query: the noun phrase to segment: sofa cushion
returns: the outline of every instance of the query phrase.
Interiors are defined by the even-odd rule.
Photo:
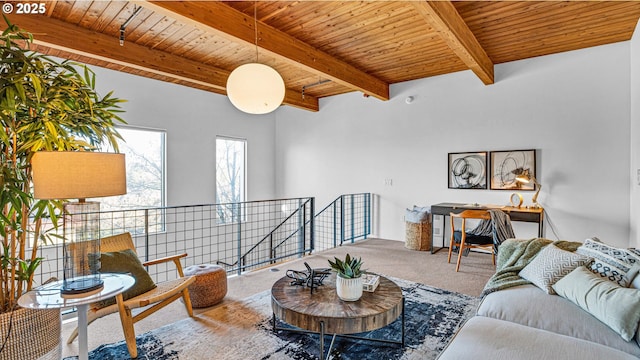
[[[600,241],[596,238],[585,239],[584,244],[575,251],[578,253],[593,258],[593,260],[589,266],[590,270],[604,278],[617,283],[621,286],[628,287],[637,273],[637,269],[633,266],[640,263],[640,257],[634,253],[625,249],[610,246]]]
[[[487,360],[524,360],[557,359],[569,360],[600,359],[614,360],[623,359],[636,359],[634,356],[607,346],[583,340],[509,322],[480,316],[475,316],[467,321],[439,356],[438,360],[458,360],[462,359]]]
[[[564,298],[558,296],[548,295],[533,285],[522,285],[491,293],[484,298],[478,309],[478,315],[507,321],[589,341],[612,347],[636,356],[640,356],[640,347],[634,342],[627,342],[618,334],[606,325],[588,313]]]
[[[552,285],[564,276],[568,274],[574,269],[591,261],[589,257],[563,250],[551,244],[542,249],[530,263],[520,271],[519,276],[531,282],[549,294],[555,294]]]
[[[636,263],[630,272],[631,272],[635,271],[635,275],[632,280],[630,286],[636,288],[636,289],[640,289],[640,275],[640,264]],[[640,258],[640,250],[636,248],[628,248],[627,251],[634,256],[638,258]]]
[[[634,337],[640,320],[640,290],[622,287],[615,283],[592,272],[583,266],[576,269],[553,285],[554,290],[561,296],[569,300],[601,321],[618,333],[624,340],[629,341]]]

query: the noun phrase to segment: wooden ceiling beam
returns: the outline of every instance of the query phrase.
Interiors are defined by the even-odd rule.
[[[229,71],[161,51],[152,49],[133,43],[125,42],[124,46],[120,46],[117,37],[110,36],[65,22],[40,15],[8,15],[10,22],[33,34],[35,43],[45,47],[123,66],[181,81],[207,87],[218,93],[225,92]],[[304,100],[301,93],[287,88],[283,104],[312,111],[319,111],[318,98],[304,94]],[[4,29],[6,25],[0,27]]]
[[[382,100],[389,100],[389,84],[367,73],[344,61],[340,60],[264,23],[258,21],[258,46],[273,55],[296,66],[301,66],[308,71],[353,89]],[[215,33],[233,40],[253,45],[256,43],[254,24],[254,18],[221,2],[215,1],[136,1],[136,3],[156,12],[185,23],[191,24],[205,31]]]
[[[435,31],[439,33],[442,38],[456,55],[482,80],[485,85],[489,85],[494,83],[494,65],[476,38],[450,1],[419,1],[413,3],[415,8]]]

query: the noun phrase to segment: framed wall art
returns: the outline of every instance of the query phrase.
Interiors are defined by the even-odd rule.
[[[516,177],[520,175],[525,175],[535,178],[536,174],[536,157],[535,150],[513,150],[509,151],[494,151],[490,152],[490,189],[495,190],[535,190],[534,180],[527,183],[517,181]]]
[[[467,152],[463,153],[448,153],[448,187],[454,189],[487,189],[487,152]]]

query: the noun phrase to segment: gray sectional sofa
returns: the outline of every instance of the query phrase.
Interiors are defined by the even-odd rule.
[[[439,356],[438,360],[467,359],[481,360],[486,359],[524,360],[555,359],[640,359],[640,345],[636,327],[632,327],[632,339],[625,341],[619,333],[589,312],[597,313],[592,309],[586,310],[562,296],[547,293],[544,289],[519,276],[521,270],[529,264],[535,256],[522,260],[522,251],[518,260],[514,260],[513,252],[498,259],[498,270],[490,282],[494,281],[496,276],[507,282],[508,286],[494,286],[489,292],[485,286],[485,295],[478,308],[477,314],[465,323]],[[635,297],[638,290],[625,288],[623,291]],[[637,324],[638,318],[634,315],[625,317]],[[590,272],[589,264],[583,264],[582,272]],[[609,306],[618,307],[620,302],[616,300]],[[634,305],[633,314],[640,312],[638,307]]]

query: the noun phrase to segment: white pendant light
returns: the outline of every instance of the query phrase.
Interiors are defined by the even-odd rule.
[[[266,65],[258,63],[248,63],[240,66],[231,72],[227,80],[226,89],[228,97],[233,105],[241,111],[252,114],[265,114],[273,111],[281,105],[285,95],[285,85],[283,80],[277,71]]]
[[[227,95],[233,105],[241,111],[252,114],[264,114],[272,112],[281,105],[285,95],[285,86],[284,81],[278,72],[274,69],[266,65],[258,63],[258,42],[257,19],[257,5],[254,1],[254,23],[256,55],[256,62],[242,65],[232,71],[227,80],[226,89]]]

